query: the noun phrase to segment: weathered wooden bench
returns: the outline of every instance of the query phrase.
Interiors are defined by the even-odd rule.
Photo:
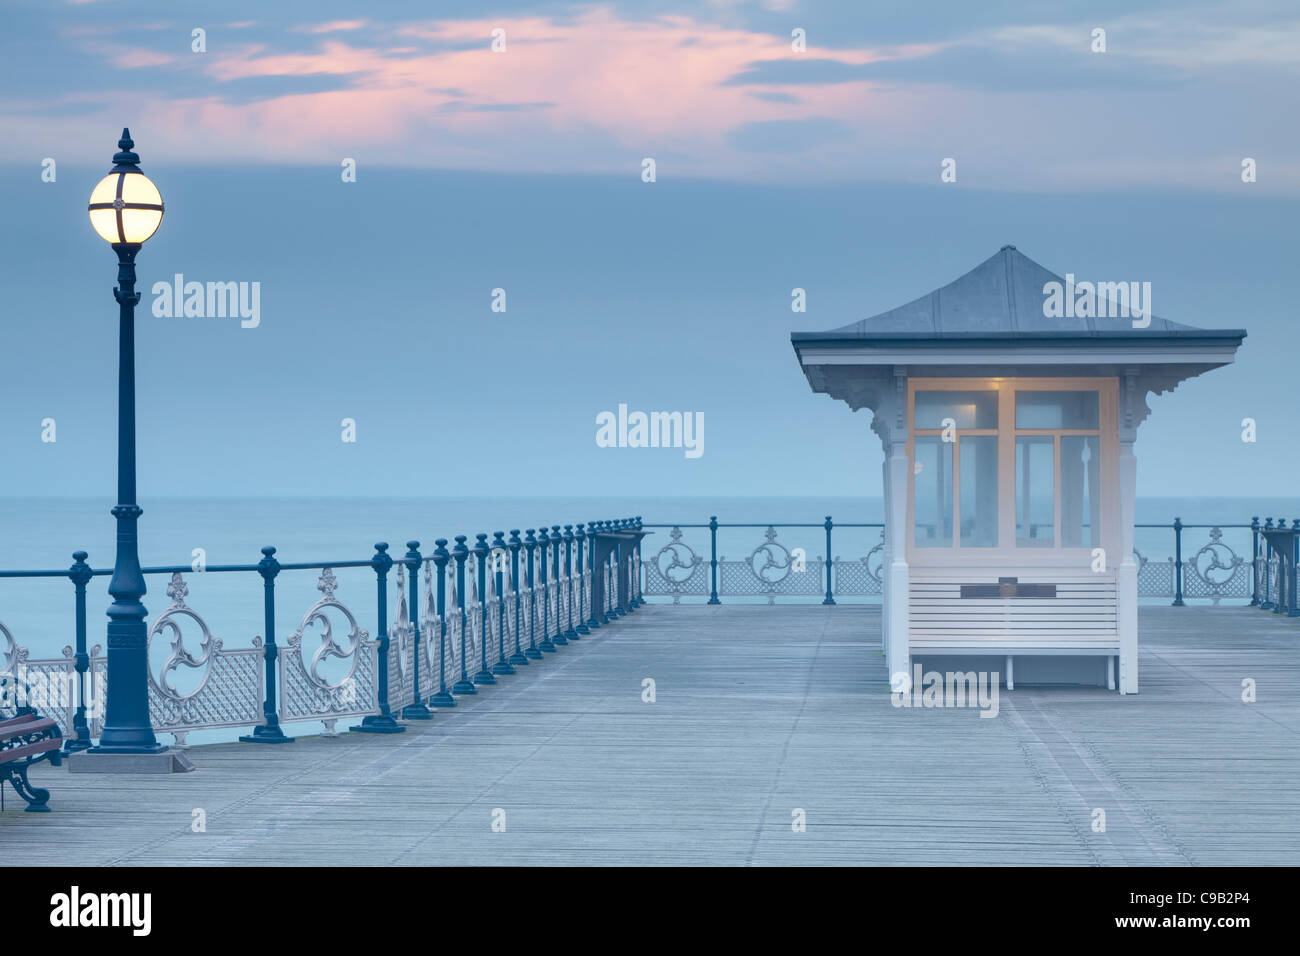
[[[0,721],[0,809],[3,809],[3,785],[7,780],[28,805],[25,809],[29,812],[49,812],[47,804],[50,794],[48,790],[32,786],[28,779],[30,765],[46,759],[51,765],[58,766],[61,761],[60,749],[63,742],[61,732],[54,720],[40,717],[32,708],[21,708],[15,717]]]

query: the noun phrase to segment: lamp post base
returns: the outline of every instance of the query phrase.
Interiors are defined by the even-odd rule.
[[[467,679],[462,679],[454,684],[452,688],[453,693],[459,695],[470,695],[477,694],[477,689],[471,681]]]
[[[516,667],[529,665],[530,661],[525,652],[516,652],[509,657],[509,664]]]
[[[78,752],[68,756],[67,763],[69,773],[112,773],[135,774],[158,774],[190,772],[197,769],[185,754],[162,747],[159,751],[142,753],[138,752],[119,753],[99,752],[95,749]]]
[[[504,659],[492,665],[492,673],[496,675],[512,675],[516,673],[515,668]]]
[[[160,743],[145,746],[125,745],[98,745],[87,748],[85,752],[98,755],[112,755],[116,756],[131,755],[151,756],[168,751],[168,747]]]
[[[443,690],[429,697],[428,705],[434,707],[455,707],[457,703],[452,694],[445,690]]]
[[[490,671],[484,669],[474,675],[473,680],[476,684],[487,685],[498,683]]]
[[[402,720],[431,720],[433,715],[425,704],[421,703],[415,703],[404,706],[401,713]]]

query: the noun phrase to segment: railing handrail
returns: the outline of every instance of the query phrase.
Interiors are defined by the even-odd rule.
[[[808,523],[793,523],[773,522],[751,523],[734,523],[718,522],[715,527],[751,528],[788,527],[825,528],[824,522]],[[702,528],[706,529],[714,526],[707,523],[700,524],[688,523],[642,523],[641,528]],[[884,522],[848,523],[835,522],[833,526],[837,528],[848,527],[884,527]]]
[[[259,570],[258,564],[240,565],[204,565],[201,569],[197,569],[191,564],[186,565],[141,567],[142,574],[205,573],[254,572]],[[374,567],[374,559],[341,561],[281,563],[280,570],[322,570],[326,568]],[[68,577],[69,569],[62,570],[0,570],[0,578],[43,577]],[[90,576],[108,576],[114,572],[111,568],[91,569]]]

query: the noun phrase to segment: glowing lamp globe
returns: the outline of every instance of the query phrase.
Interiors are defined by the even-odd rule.
[[[128,130],[124,129],[112,170],[95,186],[90,198],[88,209],[93,228],[105,240],[114,244],[142,244],[157,231],[164,213],[164,205],[157,187],[138,169],[139,157],[132,150],[133,144]]]

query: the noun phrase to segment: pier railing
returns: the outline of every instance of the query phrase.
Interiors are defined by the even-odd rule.
[[[633,518],[536,529],[477,535],[472,547],[467,536],[436,540],[432,554],[421,554],[419,541],[408,541],[406,554],[394,556],[382,541],[369,559],[281,563],[275,547],[265,547],[256,564],[169,566],[143,568],[149,579],[164,578],[168,605],[152,618],[147,636],[149,712],[153,730],[170,733],[179,747],[196,731],[251,728],[247,741],[292,742],[279,725],[318,720],[326,734],[336,733],[338,721],[358,721],[351,729],[384,733],[402,732],[401,721],[430,719],[433,710],[528,666],[637,607],[637,582],[617,569],[615,553],[596,561],[598,540],[636,527]],[[37,659],[0,617],[0,716],[31,705],[60,723],[68,753],[89,748],[102,729],[109,671],[101,645],[88,641],[87,600],[92,582],[113,572],[92,567],[81,550],[68,570],[0,570],[0,579],[66,579],[72,584],[73,640],[58,657]],[[263,628],[245,646],[227,647],[189,596],[191,583],[217,576],[255,574],[262,580]],[[315,572],[318,597],[287,630],[276,622],[285,602],[277,596],[277,584],[285,572]],[[337,571],[369,568],[375,575],[373,636],[362,624],[361,593],[344,600]],[[0,590],[0,608],[16,596]]]
[[[821,523],[720,523],[715,515],[706,522],[643,525],[665,535],[644,542],[643,589],[647,599],[672,601],[738,602],[871,603],[880,601],[884,550],[882,522],[837,522],[829,515]],[[1264,532],[1285,527],[1284,519],[1253,519],[1248,523],[1185,524],[1181,521],[1137,524],[1134,558],[1138,566],[1139,597],[1146,600],[1168,599],[1176,607],[1192,601],[1214,604],[1238,601],[1274,609],[1281,589],[1288,614],[1295,606],[1296,556],[1269,550]],[[1300,529],[1300,519],[1295,519],[1289,530]]]
[[[859,603],[880,600],[883,543],[881,523],[837,523],[829,516],[819,523],[702,523],[644,524],[636,518],[497,533],[437,541],[428,555],[414,539],[399,556],[381,541],[368,559],[281,563],[274,547],[265,547],[257,564],[145,567],[146,576],[166,579],[167,606],[153,617],[148,631],[149,711],[154,730],[170,733],[181,747],[191,732],[251,727],[250,741],[290,741],[279,724],[319,721],[327,735],[343,720],[360,732],[401,732],[400,721],[419,720],[520,670],[649,601]],[[1138,524],[1138,596],[1185,603],[1238,601],[1280,615],[1300,616],[1300,519],[1252,519],[1249,524]],[[88,642],[87,605],[91,582],[112,572],[92,567],[81,550],[68,570],[0,570],[0,580],[66,579],[72,587],[74,641],[57,657],[34,657],[0,615],[0,716],[30,703],[60,722],[69,752],[87,748],[100,733],[110,672],[100,645]],[[190,596],[190,585],[214,577],[255,574],[262,580],[263,626],[244,646],[227,647]],[[290,617],[292,631],[278,624],[280,575],[313,572],[319,597]],[[340,598],[340,573],[362,569],[376,576],[373,605],[358,590]],[[1173,551],[1163,561],[1143,554],[1163,546]],[[0,590],[0,610],[15,594]],[[361,622],[373,613],[373,635]]]

